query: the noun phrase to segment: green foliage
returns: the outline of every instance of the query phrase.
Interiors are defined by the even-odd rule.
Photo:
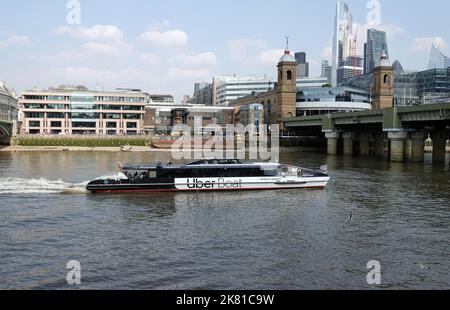
[[[133,137],[107,137],[99,136],[93,137],[71,136],[59,137],[61,136],[37,136],[27,135],[18,137],[18,145],[23,146],[44,146],[87,147],[111,147],[134,146],[145,146],[149,144],[149,138],[141,136]]]

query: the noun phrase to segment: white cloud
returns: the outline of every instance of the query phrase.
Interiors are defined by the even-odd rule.
[[[265,50],[260,52],[255,56],[255,60],[254,61],[258,64],[268,65],[272,65],[277,64],[284,53],[284,50],[280,49],[273,49],[271,50]]]
[[[150,65],[156,65],[160,63],[160,59],[159,56],[153,53],[142,53],[140,56],[140,61],[145,64]]]
[[[194,55],[179,55],[174,57],[171,61],[181,67],[186,68],[203,68],[212,66],[216,64],[217,63],[217,59],[216,55],[212,52],[203,52],[205,53],[201,53]]]
[[[188,41],[188,35],[184,31],[176,29],[177,30],[171,30],[163,32],[155,30],[153,31],[149,31],[144,33],[139,36],[139,40],[158,46],[163,47],[182,46],[186,46]]]
[[[419,37],[421,38],[416,38],[410,48],[411,51],[415,53],[425,53],[429,52],[432,45],[434,42],[441,50],[445,50],[446,44],[445,40],[441,37]]]
[[[151,31],[160,30],[169,26],[170,26],[170,22],[168,20],[164,20],[162,21],[158,21],[150,25],[147,29],[149,31]]]
[[[132,46],[124,43],[115,45],[108,44],[95,42],[90,42],[81,45],[81,51],[79,54],[81,58],[101,57],[120,58],[118,57],[128,56],[132,52],[133,48]]]
[[[191,82],[199,80],[204,80],[208,78],[210,74],[208,69],[184,69],[176,67],[174,67],[169,69],[166,75],[166,79],[173,81],[189,81]]]
[[[233,60],[243,67],[255,67],[254,71],[264,74],[270,73],[271,75],[274,71],[274,68],[284,53],[284,49],[270,49],[265,41],[257,39],[245,38],[238,39],[235,39],[228,42],[228,46],[230,57]]]
[[[123,31],[113,25],[96,25],[90,28],[78,26],[64,26],[56,29],[54,32],[61,35],[69,35],[70,37],[87,41],[88,42],[82,44],[77,51],[66,51],[58,55],[56,59],[63,60],[68,60],[85,62],[91,60],[99,60],[115,58],[117,59],[129,56],[133,50],[133,46],[125,42],[124,39]]]
[[[228,41],[228,48],[230,53],[231,59],[240,63],[247,62],[250,56],[254,55],[255,51],[264,49],[268,48],[266,42],[257,39],[243,38],[236,39]]]
[[[31,40],[26,36],[21,36],[13,35],[15,36],[11,36],[4,40],[0,41],[0,48],[5,48],[13,46],[25,47],[31,45]]]
[[[53,80],[57,81],[57,84],[78,84],[85,85],[88,87],[93,87],[99,83],[107,89],[113,89],[119,87],[123,87],[144,88],[151,83],[156,83],[159,77],[149,75],[148,72],[138,68],[130,67],[118,70],[99,70],[88,67],[81,66],[79,67],[66,67],[61,69],[53,70],[51,74]]]
[[[85,39],[90,40],[104,40],[123,41],[123,31],[117,27],[113,25],[96,25],[90,28],[78,26],[79,27],[73,27],[65,26],[57,28],[54,32],[61,35],[67,34],[75,38]]]

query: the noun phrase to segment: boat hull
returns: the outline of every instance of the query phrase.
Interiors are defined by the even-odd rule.
[[[131,183],[123,184],[119,182],[113,182],[113,184],[89,184],[86,189],[94,193],[104,193],[159,192],[177,192],[200,191],[247,191],[268,190],[291,189],[324,189],[327,185],[330,179],[329,177],[317,177],[313,178],[284,179],[246,178],[237,179],[235,178],[222,178],[214,179],[204,178],[182,179],[177,179],[172,183]]]

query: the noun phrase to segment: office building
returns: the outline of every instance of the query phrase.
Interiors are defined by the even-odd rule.
[[[146,102],[146,94],[139,90],[129,90],[103,91],[89,90],[84,87],[77,87],[66,86],[47,90],[33,90],[23,92],[19,100],[24,118],[22,129],[23,133],[30,134],[84,134],[133,135],[142,134],[144,130],[143,122],[144,110]]]
[[[303,88],[297,92],[297,102],[296,106],[297,112],[297,116],[304,116],[317,115],[340,112],[349,112],[369,110],[372,109],[369,93],[367,91],[355,88],[344,86],[340,86],[336,87],[309,87]]]
[[[428,65],[428,69],[445,69],[449,67],[450,67],[450,58],[444,55],[439,48],[436,43],[433,43],[430,52]]]
[[[298,52],[300,53],[295,53],[295,58],[297,65],[297,77],[298,79],[307,78],[309,77],[309,64],[306,60],[306,53],[304,52]]]
[[[337,71],[337,75],[338,83],[348,78],[358,76],[363,74],[363,58],[361,57],[355,56],[357,57],[352,56],[350,57],[345,58],[347,59],[341,61],[339,67]]]
[[[193,96],[191,100],[192,104],[209,106],[213,106],[214,104],[214,99],[213,84],[209,83],[196,83],[194,86],[194,92]]]
[[[328,83],[331,84],[332,82],[332,66],[330,65],[328,60],[322,60],[321,68],[321,76],[322,78],[326,78]]]
[[[184,113],[186,122],[185,124],[193,128],[195,124],[195,117],[201,118],[203,127],[214,124],[224,128],[228,124],[232,124],[232,117],[234,109],[231,107],[220,107],[200,105],[196,104],[176,105],[153,105],[151,104],[146,106],[145,111],[144,123],[145,131],[149,133],[170,133],[172,129],[172,124],[171,123],[174,112],[176,111]]]
[[[297,82],[297,90],[307,87],[324,87],[329,85],[329,82],[327,78],[317,77],[319,78],[307,78],[297,79],[296,84]]]
[[[376,67],[380,66],[380,59],[384,52],[389,58],[389,54],[387,42],[387,36],[385,31],[381,31],[374,29],[367,29],[367,42],[364,46],[364,74],[372,73]]]
[[[146,94],[146,100],[147,104],[156,104],[167,105],[171,105],[175,104],[173,96],[168,94]]]
[[[362,65],[355,70],[354,66],[356,65],[349,60],[357,58],[357,45],[356,36],[353,27],[353,18],[351,13],[347,4],[338,0],[336,3],[336,12],[334,22],[334,31],[332,43],[332,85],[336,86],[339,82],[338,70],[341,69],[341,76],[343,76],[342,72],[348,70],[344,67],[351,67],[351,70],[355,76],[362,69]]]

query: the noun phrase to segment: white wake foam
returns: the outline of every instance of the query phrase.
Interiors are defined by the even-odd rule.
[[[48,180],[44,178],[35,179],[7,178],[0,178],[0,194],[33,194],[56,193],[78,194],[87,193],[85,188],[88,182],[85,182],[77,184],[68,183],[61,180],[54,181]]]

